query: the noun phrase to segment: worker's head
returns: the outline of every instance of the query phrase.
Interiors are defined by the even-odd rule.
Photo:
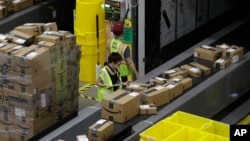
[[[124,26],[122,22],[118,21],[114,23],[112,30],[113,34],[117,37],[123,34],[123,30]]]
[[[113,69],[117,69],[121,63],[122,61],[122,57],[119,53],[115,52],[113,52],[109,55],[108,60],[108,64],[112,66]]]

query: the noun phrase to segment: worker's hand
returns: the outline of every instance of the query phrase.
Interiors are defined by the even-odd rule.
[[[108,89],[110,89],[112,87],[107,84],[106,87]]]
[[[138,73],[135,75],[137,80],[138,78],[139,80],[140,75],[139,77],[139,73]]]

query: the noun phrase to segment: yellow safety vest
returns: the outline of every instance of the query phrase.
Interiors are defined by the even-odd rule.
[[[123,59],[121,64],[118,69],[118,70],[120,74],[120,76],[127,76],[132,74],[132,71],[127,64],[125,60],[124,55],[125,50],[127,47],[128,46],[121,41],[117,39],[113,38],[114,39],[111,39],[109,47],[110,47],[110,51],[111,53],[113,52],[117,52],[121,55]]]
[[[113,84],[109,74],[106,68],[107,67],[103,67],[101,71],[99,76],[103,82],[104,84],[108,84],[110,86],[114,85]],[[103,97],[104,97],[108,95],[113,92],[114,92],[114,91],[113,87],[109,89],[108,89],[105,87],[98,87],[98,100],[99,102],[102,101]],[[120,83],[119,89],[122,89],[122,85]],[[119,79],[121,83],[121,79],[119,75]]]

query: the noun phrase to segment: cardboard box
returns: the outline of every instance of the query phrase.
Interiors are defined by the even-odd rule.
[[[167,81],[167,79],[162,77],[154,77],[150,79],[150,85],[162,85],[166,83]]]
[[[18,26],[14,28],[16,30],[24,33],[32,36],[36,36],[41,34],[41,33],[38,26],[32,26],[24,25],[20,25],[22,26]]]
[[[14,0],[12,1],[11,10],[15,12],[16,12],[24,9],[29,7],[33,5],[33,0]]]
[[[9,43],[12,43],[13,37],[10,36],[6,34],[0,34],[0,43],[7,43],[5,42]]]
[[[171,79],[170,81],[163,85],[165,88],[169,89],[169,99],[172,100],[182,94],[184,89],[183,83],[179,81],[175,81],[175,79]]]
[[[230,65],[231,63],[231,59],[229,58],[223,57],[225,58],[220,58],[213,63],[213,67],[217,68],[218,69],[223,69]]]
[[[109,137],[114,133],[114,123],[112,121],[104,120],[106,119],[101,119],[99,120],[88,128],[88,138],[89,140],[98,141],[103,141],[107,139]]]
[[[196,67],[193,67],[187,64],[183,65],[182,64],[181,68],[186,70],[190,76],[195,77],[195,78],[200,77],[202,72],[201,71],[201,70]]]
[[[224,52],[223,53],[223,57],[226,57],[230,58],[231,62],[231,63],[235,63],[242,59],[244,54],[244,48],[242,47],[237,46],[233,45],[234,46],[230,46],[232,47],[228,49]]]
[[[153,104],[148,104],[144,105],[140,105],[140,114],[147,114],[151,115],[152,114],[156,114],[157,112],[157,107]]]
[[[11,31],[7,34],[13,37],[13,42],[17,44],[24,45],[28,45],[32,42],[34,41],[34,36],[21,32],[17,30],[13,30]]]
[[[188,72],[187,71],[182,69],[178,67],[171,69],[163,72],[162,75],[163,77],[167,79],[172,78],[178,75],[187,76],[188,74]]]
[[[58,31],[58,28],[56,22],[50,22],[45,24],[44,23],[44,27],[45,31]]]
[[[102,118],[117,122],[122,123],[123,123],[139,114],[140,96],[140,94],[136,92],[130,92],[123,90],[118,90],[103,98],[102,103],[102,107],[101,116]]]
[[[153,104],[157,107],[158,107],[167,103],[170,101],[170,92],[168,88],[167,90],[167,88],[160,85],[156,86],[155,86],[142,92],[141,93],[142,97],[141,99],[143,104]]]
[[[211,46],[203,45],[203,46],[195,48],[194,53],[194,57],[200,58],[206,60],[214,62],[216,60],[222,56],[222,50],[218,48],[213,47]]]
[[[192,87],[193,83],[192,79],[191,78],[178,75],[179,76],[177,76],[173,78],[172,77],[173,81],[177,82],[181,82],[183,85],[183,90],[185,90]]]
[[[5,6],[1,6],[0,4],[0,19],[2,19],[6,17],[7,15],[7,10]]]
[[[221,49],[223,51],[224,51],[230,48],[231,46],[225,43],[222,44],[218,45],[217,45],[214,47]]]
[[[206,75],[211,73],[211,69],[208,67],[203,65],[196,62],[192,62],[188,64],[194,67],[196,67],[201,70],[202,75]]]
[[[134,82],[130,82],[125,88],[125,90],[133,92],[140,92],[145,90],[149,88],[150,86],[150,84],[142,83]]]
[[[22,25],[25,26],[34,26],[38,28],[39,35],[40,34],[42,34],[45,30],[44,24],[46,23],[26,23]]]

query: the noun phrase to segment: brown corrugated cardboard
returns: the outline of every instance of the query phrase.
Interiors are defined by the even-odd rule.
[[[153,104],[157,107],[158,107],[167,103],[170,101],[170,92],[168,88],[167,90],[167,88],[160,85],[156,86],[155,86],[142,92],[141,93],[142,97],[141,99],[143,104]]]
[[[5,6],[1,6],[0,4],[0,19],[2,19],[7,16],[7,10]]]
[[[114,132],[114,123],[112,121],[104,120],[106,119],[101,119],[99,120],[88,128],[88,139],[92,141],[102,141],[107,140],[107,138],[111,136]]]
[[[201,70],[195,67],[193,67],[187,64],[183,65],[182,64],[181,68],[186,70],[190,76],[195,77],[196,77],[196,78],[201,76]]]
[[[166,83],[167,81],[167,79],[162,77],[154,77],[150,79],[150,85],[162,85]]]
[[[117,122],[122,123],[123,123],[139,114],[140,96],[140,94],[136,92],[130,92],[123,90],[118,90],[103,98],[102,103],[102,107],[101,116],[102,118]]]
[[[220,58],[213,63],[213,67],[214,67],[218,69],[223,69],[230,65],[231,63],[231,59],[224,57],[225,58]]]
[[[14,0],[12,1],[11,10],[15,12],[16,12],[24,9],[29,7],[33,5],[33,0]]]
[[[14,28],[15,30],[28,34],[33,36],[37,36],[37,35],[41,34],[38,26],[34,26],[20,25],[22,26],[18,26]]]
[[[163,77],[167,79],[172,78],[178,75],[187,76],[188,74],[188,72],[187,71],[182,69],[178,67],[175,68],[171,69],[170,69],[166,71],[165,70],[162,74]]]
[[[163,86],[168,89],[169,89],[169,96],[170,100],[172,100],[182,94],[183,92],[184,87],[182,82],[178,81],[174,80],[176,79],[172,79],[170,80],[165,84]]]
[[[58,31],[58,28],[56,22],[52,22],[44,24],[45,31]]]
[[[188,64],[191,65],[191,66],[199,68],[201,71],[202,75],[206,75],[211,73],[211,69],[208,67],[203,65],[196,62],[192,62]]]
[[[211,46],[203,45],[203,46],[195,48],[194,53],[194,57],[200,58],[206,60],[214,62],[216,60],[222,56],[222,50],[218,48],[213,47]]]
[[[34,41],[34,36],[21,32],[17,30],[13,30],[9,32],[8,35],[13,37],[13,42],[17,44],[23,45],[27,45]]]
[[[140,105],[140,114],[156,114],[157,112],[157,107],[153,104],[147,104],[145,105]]]
[[[242,59],[244,54],[244,48],[242,47],[236,46],[234,45],[232,46],[228,49],[224,51],[226,52],[223,52],[223,57],[227,57],[230,58],[231,62],[231,63],[235,63]]]
[[[134,82],[130,82],[125,88],[125,90],[133,92],[140,92],[145,90],[149,88],[150,86],[150,84],[142,83]]]
[[[192,87],[193,83],[192,79],[191,78],[178,75],[179,76],[177,76],[171,79],[174,81],[183,83],[183,89],[185,90],[191,87]]]
[[[221,49],[223,51],[224,51],[230,48],[230,45],[229,45],[225,43],[221,44],[219,44],[214,47]]]

